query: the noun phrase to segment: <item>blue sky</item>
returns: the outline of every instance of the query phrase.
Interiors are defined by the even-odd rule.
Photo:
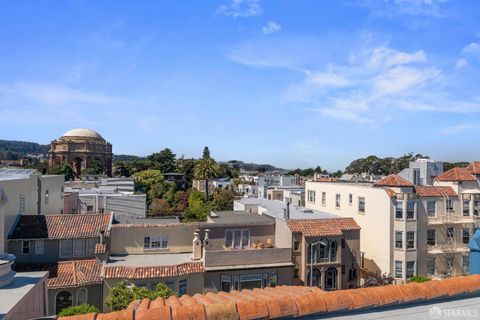
[[[478,140],[480,132],[480,1],[413,0],[367,1],[266,0],[171,1],[0,1],[0,138],[47,143],[73,127],[94,128],[113,144],[115,153],[146,155],[170,146],[178,155],[199,156],[207,144],[217,160],[237,159],[274,164],[286,168],[320,165],[330,170],[342,169],[353,159],[373,154],[399,156],[408,152],[423,153],[440,160],[452,161],[480,159]]]

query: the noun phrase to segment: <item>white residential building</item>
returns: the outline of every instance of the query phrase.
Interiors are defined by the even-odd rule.
[[[297,176],[291,175],[267,175],[263,176],[259,176],[257,186],[258,184],[258,198],[267,198],[267,192],[268,188],[288,187],[299,186],[299,180]]]
[[[400,280],[405,280],[415,275],[447,276],[468,273],[468,249],[466,244],[473,233],[480,218],[480,189],[478,179],[480,175],[480,163],[473,163],[468,169],[455,168],[436,177],[433,186],[415,186],[410,182],[396,175],[391,175],[374,183],[306,182],[306,207],[347,217],[353,217],[361,227],[361,249],[364,254],[365,270],[378,274],[389,274]]]

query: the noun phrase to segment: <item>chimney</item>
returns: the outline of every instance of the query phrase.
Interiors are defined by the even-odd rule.
[[[199,237],[199,231],[198,229],[194,231],[193,248],[193,255],[192,259],[195,260],[200,260],[202,257],[202,243]]]
[[[100,230],[100,244],[104,244],[104,232],[105,232],[104,230]]]
[[[290,204],[288,201],[287,204],[285,211],[284,209],[284,218],[285,220],[289,220],[290,218]]]
[[[203,247],[206,248],[209,246],[209,234],[210,230],[209,229],[205,229],[204,232],[205,232],[205,236],[203,242]]]

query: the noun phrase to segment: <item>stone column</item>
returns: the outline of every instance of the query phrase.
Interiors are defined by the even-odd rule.
[[[12,283],[14,279],[15,273],[11,268],[15,260],[15,256],[5,252],[5,233],[4,210],[4,206],[8,201],[8,199],[2,188],[0,186],[0,288],[6,287]]]

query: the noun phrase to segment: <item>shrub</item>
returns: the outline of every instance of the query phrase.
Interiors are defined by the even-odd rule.
[[[408,282],[416,282],[418,283],[430,281],[431,279],[427,277],[421,276],[415,276],[410,278],[409,277]]]
[[[83,305],[73,306],[69,307],[62,310],[58,315],[59,316],[69,316],[80,315],[90,313],[99,312],[99,310],[94,306],[86,304],[81,304]]]
[[[150,290],[144,287],[128,286],[126,282],[122,281],[112,288],[109,292],[105,300],[105,304],[113,311],[117,311],[125,309],[132,301],[136,300],[140,300],[146,298],[153,300],[159,297],[167,298],[176,294],[169,287],[162,283],[158,284],[155,290]]]

